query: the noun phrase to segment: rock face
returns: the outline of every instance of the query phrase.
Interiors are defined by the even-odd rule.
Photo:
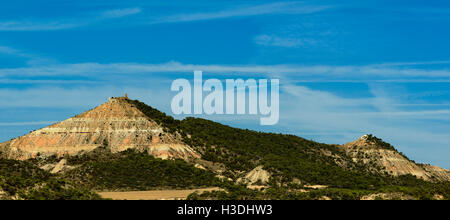
[[[75,168],[67,165],[67,160],[65,159],[63,159],[57,163],[53,164],[47,164],[41,167],[40,168],[44,170],[48,171],[52,174],[56,174],[62,172],[63,172],[66,170],[70,170]]]
[[[368,135],[365,135],[355,141],[341,146],[341,149],[345,151],[346,154],[352,158],[353,162],[365,165],[371,172],[387,173],[394,176],[410,174],[428,181],[434,180],[445,181],[450,181],[450,171],[434,166],[417,164],[396,151],[395,149],[383,146],[386,143],[381,143],[381,140]]]
[[[74,155],[84,152],[88,152],[102,146],[109,148],[113,153],[123,151],[129,149],[148,150],[150,154],[163,159],[174,158],[180,158],[187,159],[200,157],[197,153],[182,142],[179,135],[165,132],[163,128],[130,103],[126,97],[119,97],[117,98],[110,98],[108,102],[94,109],[45,128],[32,132],[29,134],[12,140],[5,143],[0,144],[0,149],[7,158],[14,159],[23,160],[40,156],[45,156],[56,155],[61,158],[64,155]]]
[[[431,165],[427,165],[423,164],[425,165],[420,165],[422,168],[438,180],[445,180],[449,181],[450,179],[450,170],[445,169],[435,166]]]
[[[260,184],[264,185],[268,183],[271,176],[271,174],[265,170],[264,170],[262,166],[259,166],[249,172],[243,177],[238,179],[237,182],[249,185]]]
[[[416,200],[415,198],[409,195],[407,195],[403,193],[393,192],[395,193],[380,193],[367,195],[362,197],[361,200]]]

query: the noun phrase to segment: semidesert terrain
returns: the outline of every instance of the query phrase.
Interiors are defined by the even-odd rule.
[[[0,198],[5,199],[150,199],[213,199],[264,200],[270,199],[335,200],[372,200],[376,199],[427,200],[450,200],[450,171],[433,165],[416,163],[381,139],[369,134],[343,145],[319,143],[292,135],[259,132],[231,127],[200,118],[189,118],[177,120],[137,100],[132,100],[126,97],[112,97],[104,104],[68,119],[0,144]]]

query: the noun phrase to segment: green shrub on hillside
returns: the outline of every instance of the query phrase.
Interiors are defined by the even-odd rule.
[[[67,181],[59,180],[54,176],[38,167],[29,161],[21,161],[0,159],[0,189],[6,193],[6,198],[13,198],[29,200],[83,200],[102,199],[97,194],[83,188],[75,187]]]
[[[133,150],[129,150],[111,156],[109,159],[106,157],[100,160],[91,160],[88,158],[78,159],[81,166],[74,170],[68,172],[65,176],[74,181],[87,187],[100,190],[146,190],[158,188],[189,188],[215,186],[220,182],[212,172],[196,168],[182,160],[178,159],[174,160],[164,160],[153,157],[146,152],[137,152]]]

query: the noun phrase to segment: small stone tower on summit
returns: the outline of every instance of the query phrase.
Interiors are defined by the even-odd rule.
[[[125,93],[123,97],[111,97],[109,98],[109,102],[119,102],[125,100],[129,100],[127,93]]]

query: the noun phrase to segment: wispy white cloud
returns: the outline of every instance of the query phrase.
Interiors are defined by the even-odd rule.
[[[181,14],[156,18],[149,23],[166,23],[187,22],[220,19],[242,17],[255,16],[259,15],[282,14],[309,14],[318,12],[322,11],[331,7],[332,6],[315,6],[307,5],[302,2],[277,2],[279,3],[274,3],[258,5],[254,6],[242,6],[226,10],[211,12],[197,13]]]
[[[0,88],[0,106],[3,108],[23,108],[34,107],[57,108],[61,107],[66,108],[80,107],[91,108],[107,101],[109,97],[117,97],[127,93],[130,98],[138,98],[165,110],[170,106],[170,102],[167,102],[170,91],[170,82],[162,84],[158,81],[147,80],[144,86],[139,87],[135,85],[122,85],[114,86],[101,84],[99,85],[89,85],[65,86],[45,85],[37,87],[27,88]]]
[[[101,82],[93,80],[72,80],[74,79],[66,80],[45,80],[37,79],[33,80],[29,79],[0,79],[0,83],[5,84],[31,84],[35,85],[40,84],[52,84],[56,85],[73,84],[85,84],[83,85],[92,84],[97,84],[101,83]]]
[[[4,21],[0,21],[0,31],[44,31],[61,30],[75,28],[89,25],[101,22],[107,20],[120,18],[132,15],[141,13],[141,8],[123,8],[125,9],[120,9],[104,11],[91,16],[87,16],[49,20],[46,21],[37,19],[35,20],[24,20]]]
[[[0,53],[11,54],[17,55],[15,54],[21,54],[20,51],[14,49],[9,47],[1,46],[0,47]]]
[[[20,57],[26,59],[27,59],[27,64],[30,65],[37,65],[54,63],[56,62],[52,59],[43,56],[35,55],[37,54],[27,52],[10,47],[0,45],[0,54],[6,54],[11,56]]]
[[[104,19],[108,19],[119,18],[128,16],[138,14],[142,12],[142,9],[137,7],[135,8],[126,8],[113,10],[107,11],[102,12],[100,16],[99,17]]]
[[[37,125],[49,125],[57,122],[55,121],[32,121],[30,122],[0,122],[0,126],[20,126]]]
[[[435,61],[417,62],[400,62],[388,63],[374,64],[374,66],[410,66],[427,65],[433,65],[446,64],[450,64],[450,61],[446,60],[441,60],[443,61]]]
[[[189,73],[195,70],[201,70],[207,73],[211,73],[227,75],[237,75],[244,74],[276,77],[277,75],[290,76],[296,76],[295,80],[338,81],[342,80],[359,81],[376,81],[383,80],[387,82],[390,80],[397,82],[412,80],[416,82],[431,80],[450,80],[450,71],[446,69],[424,69],[403,67],[389,67],[377,65],[350,66],[304,65],[205,65],[185,64],[177,62],[169,62],[160,64],[126,63],[112,63],[108,64],[92,63],[65,64],[18,68],[6,68],[0,69],[0,77],[17,76],[41,76],[68,75],[87,76],[149,74],[156,73],[179,74]]]
[[[255,42],[260,45],[269,46],[283,47],[290,48],[298,48],[306,46],[308,46],[316,44],[316,40],[310,39],[304,38],[306,39],[298,38],[282,37],[270,35],[260,35],[256,37],[255,38]]]
[[[34,57],[34,55],[29,53],[26,53],[22,51],[11,47],[1,46],[0,47],[0,53],[16,56],[28,58],[30,58]]]
[[[241,5],[225,10],[221,10],[209,12],[188,13],[176,14],[167,16],[163,15],[147,15],[146,21],[142,22],[142,18],[133,21],[128,24],[145,25],[151,24],[172,23],[189,22],[206,20],[225,19],[230,18],[245,17],[263,15],[286,14],[307,14],[316,13],[332,7],[327,5],[308,5],[302,2],[279,2],[275,3],[254,5]],[[48,31],[69,29],[81,27],[99,23],[106,20],[121,18],[142,13],[144,11],[139,7],[124,8],[99,12],[89,16],[84,15],[79,17],[65,18],[46,20],[41,20],[37,18],[34,20],[14,20],[0,21],[0,31]]]

